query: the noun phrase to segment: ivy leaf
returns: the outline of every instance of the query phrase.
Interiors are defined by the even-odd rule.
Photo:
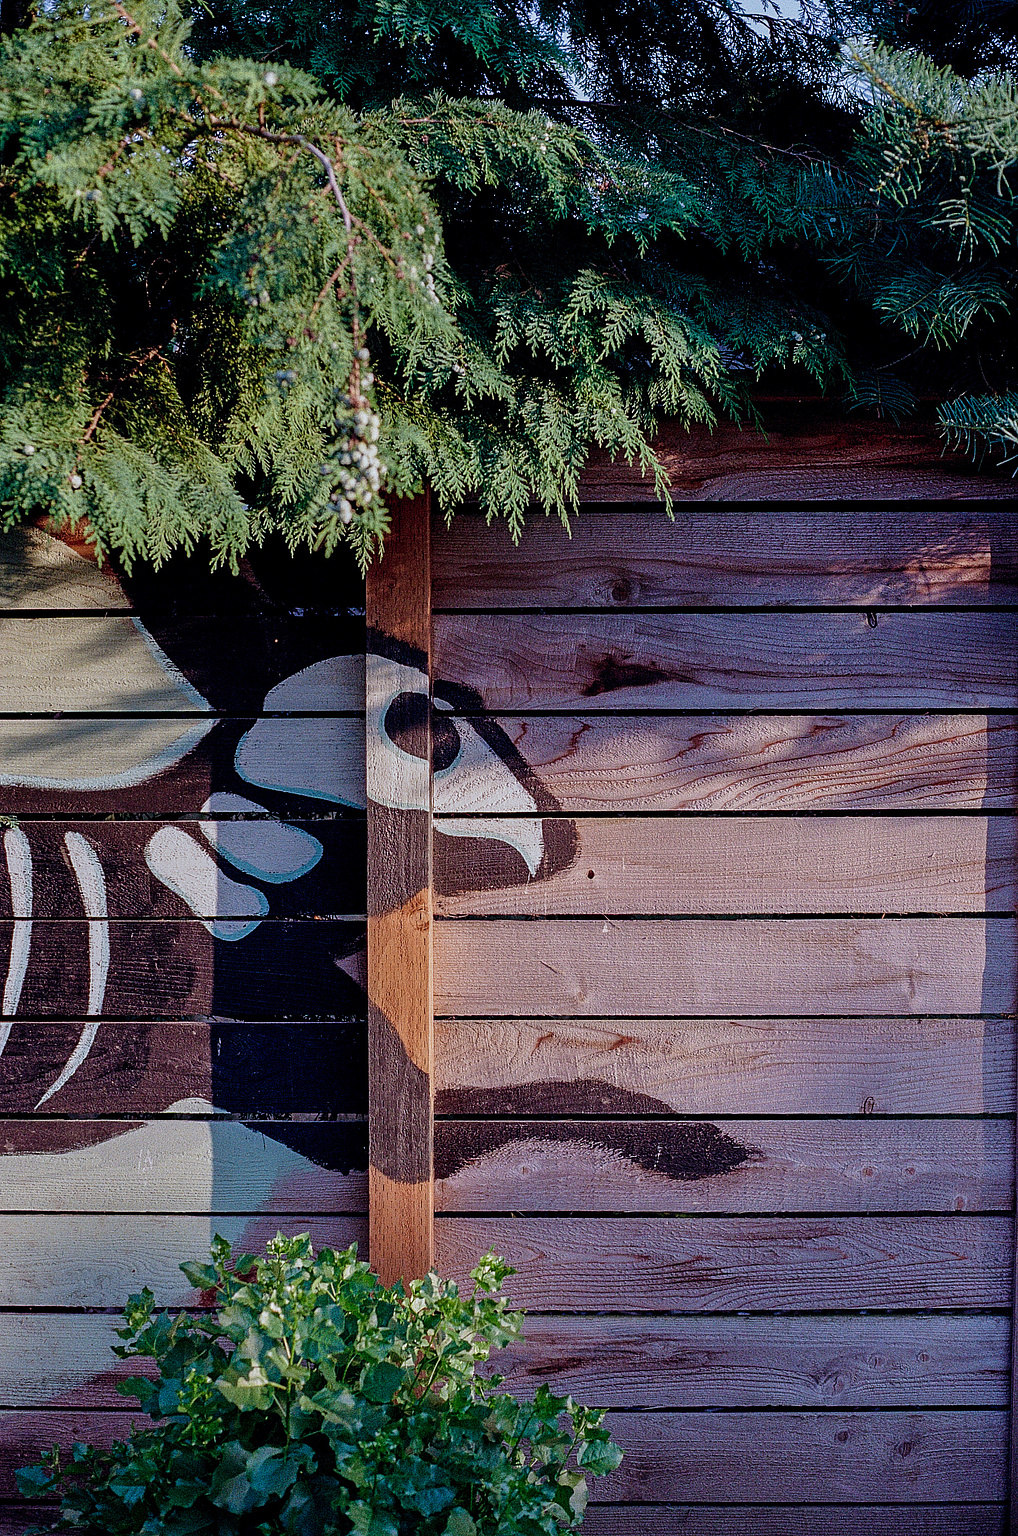
[[[456,1506],[451,1512],[443,1531],[442,1536],[477,1536],[477,1528],[476,1524],[468,1512],[460,1506]]]
[[[354,1536],[399,1536],[398,1528],[390,1516],[383,1512],[374,1510],[371,1505],[364,1501],[359,1500],[349,1506],[346,1513],[351,1522],[351,1531]]]
[[[361,1391],[369,1402],[381,1404],[390,1400],[397,1389],[405,1379],[406,1371],[386,1361],[380,1361],[363,1372],[360,1384]]]

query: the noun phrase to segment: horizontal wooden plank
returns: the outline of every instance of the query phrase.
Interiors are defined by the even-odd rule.
[[[0,720],[0,812],[14,816],[43,815],[109,817],[128,815],[195,816],[211,795],[234,794],[284,818],[305,812],[335,813],[337,806],[365,806],[363,717],[314,717],[218,718],[195,722],[173,717],[90,716]]]
[[[856,1120],[607,1121],[475,1120],[438,1122],[435,1143],[436,1208],[446,1212],[809,1212],[1009,1211],[1014,1203],[1014,1124],[998,1120],[899,1120],[870,1116]]]
[[[602,811],[687,811],[1014,809],[1018,776],[1018,725],[1008,716],[880,715],[613,717],[581,715],[499,719],[499,725],[548,792],[565,812]],[[514,809],[493,779],[484,806],[492,815]]]
[[[0,714],[104,713],[198,716],[214,711],[241,713],[334,711],[363,709],[363,695],[356,687],[363,666],[344,653],[363,652],[363,620],[304,617],[279,612],[254,616],[229,614],[153,619],[150,628],[138,615],[14,616],[0,612]],[[267,692],[282,685],[282,693],[267,701]]]
[[[1015,1023],[1009,1019],[883,1019],[815,1017],[798,1019],[682,1020],[655,1019],[539,1021],[490,1019],[440,1022],[436,1028],[436,1079],[439,1113],[460,1115],[685,1114],[958,1114],[1015,1112]]]
[[[230,795],[221,798],[225,813],[219,820],[212,815],[168,823],[151,819],[108,822],[63,820],[20,823],[22,855],[30,872],[33,920],[80,920],[84,914],[82,891],[69,855],[74,844],[86,844],[99,862],[106,914],[113,919],[186,919],[192,916],[208,920],[215,934],[235,938],[239,927],[270,913],[276,917],[357,916],[362,921],[366,910],[364,816],[295,821],[244,812],[245,797]],[[0,881],[0,920],[14,915],[9,881]]]
[[[122,1308],[129,1295],[147,1285],[152,1289],[160,1306],[193,1305],[199,1300],[179,1271],[181,1261],[206,1258],[216,1232],[228,1239],[238,1251],[260,1252],[280,1228],[286,1233],[310,1232],[316,1248],[329,1246],[339,1250],[357,1241],[361,1255],[366,1257],[366,1220],[353,1214],[279,1216],[271,1212],[248,1215],[0,1215],[0,1307]]]
[[[980,475],[960,453],[944,457],[943,438],[933,425],[912,422],[895,426],[885,422],[846,419],[843,408],[831,402],[793,398],[760,400],[762,431],[731,422],[687,427],[677,422],[662,423],[654,443],[670,481],[672,497],[678,501],[870,501],[879,502],[1013,499],[1013,487],[1005,471]],[[581,501],[657,501],[652,478],[621,458],[613,462],[606,451],[593,449],[579,480]]]
[[[934,612],[848,613],[438,616],[434,625],[436,677],[473,692],[487,710],[553,709],[594,711],[622,709],[830,709],[1013,709],[1018,701],[1018,684],[1013,661],[1018,629],[1018,615],[1012,612]]]
[[[1015,930],[1013,918],[958,918],[936,919],[641,920],[518,920],[445,921],[435,925],[435,1008],[442,1015],[607,1016],[819,1013],[896,1014],[1012,1012],[1016,1001]]]
[[[523,1341],[492,1357],[492,1368],[506,1378],[506,1390],[525,1398],[541,1383],[586,1403],[617,1408],[848,1408],[1008,1406],[1010,1319],[992,1314],[932,1316],[859,1316],[704,1318],[528,1317]],[[63,1406],[124,1407],[115,1380],[138,1371],[137,1363],[121,1362],[111,1353],[119,1315],[15,1312],[0,1314],[0,1361],[4,1361],[3,1407]]]
[[[563,1311],[785,1312],[881,1308],[891,1310],[1010,1306],[1014,1221],[1006,1216],[842,1217],[617,1217],[558,1217],[439,1217],[435,1227],[439,1270],[461,1279],[490,1247],[501,1253],[516,1270],[505,1288],[518,1304],[529,1309]]]
[[[261,1116],[297,1113],[331,1115],[367,1112],[365,1022],[357,1019],[298,1022],[255,1022],[103,1021],[85,1062],[46,1105],[66,1115],[125,1114],[158,1115],[178,1101],[199,1098],[226,1112]],[[0,1061],[0,1114],[30,1114],[61,1073],[83,1030],[82,1020],[15,1022]]]
[[[488,839],[472,845],[472,858],[456,862],[457,884],[472,887],[436,897],[436,911],[444,916],[507,915],[688,914],[1010,912],[1018,905],[1018,824],[1009,818],[964,816],[882,818],[810,816],[801,818],[673,819],[576,820],[577,852],[566,869],[510,887],[492,880],[490,845],[498,824],[484,823]],[[463,839],[436,838],[436,860],[440,890],[450,845]],[[507,837],[514,825],[505,821]]]
[[[533,519],[515,546],[504,523],[487,524],[479,514],[460,513],[448,529],[439,517],[433,531],[433,603],[436,608],[493,608],[811,605],[975,605],[1013,601],[1018,593],[1018,544],[1008,510],[994,507],[904,505],[892,509],[853,508],[852,512],[786,507],[759,512],[749,507],[696,513],[681,507],[670,525],[657,510],[588,510],[576,518],[568,536],[558,521]]]
[[[363,922],[262,920],[232,942],[219,943],[200,921],[114,921],[94,925],[92,938],[85,920],[33,924],[17,1013],[25,1019],[85,1017],[88,1012],[119,1018],[192,1017],[262,1018],[356,1016],[364,1011],[364,991],[343,971],[343,960],[362,944]],[[13,923],[0,920],[0,955],[10,957]],[[109,967],[103,965],[105,940],[95,937],[96,927],[109,938]],[[106,983],[97,1007],[92,1006],[104,974]],[[15,1024],[12,1033],[26,1026]]]
[[[877,1506],[792,1506],[652,1505],[634,1506],[590,1505],[583,1527],[584,1536],[859,1536],[863,1528],[868,1536],[1006,1536],[1006,1507],[1001,1503],[922,1505],[909,1502],[906,1508],[901,1505]]]
[[[584,1536],[859,1536],[860,1506],[834,1506],[606,1505],[590,1504],[583,1525]],[[1005,1536],[1005,1507],[1001,1504],[909,1505],[906,1513],[901,1505],[864,1507],[866,1536]],[[12,1504],[0,1506],[0,1536],[18,1536],[39,1523],[39,1509]]]
[[[956,1500],[993,1500],[1005,1491],[1009,1416],[1000,1410],[943,1410],[927,1412],[792,1414],[769,1413],[611,1414],[610,1427],[626,1454],[620,1468],[597,1486],[598,1497],[638,1502],[671,1500],[753,1502],[795,1502],[807,1491],[819,1502],[932,1501],[950,1492]]]
[[[23,525],[0,533],[0,611],[130,608],[130,602],[108,565],[101,567],[65,542],[36,527]]]
[[[571,1393],[582,1402],[617,1408],[864,1408],[960,1406],[1007,1407],[1009,1399],[1010,1319],[989,1314],[857,1317],[853,1316],[704,1318],[528,1317],[523,1340],[495,1358],[495,1367],[506,1379],[506,1389],[523,1397],[545,1382],[555,1393]],[[62,1359],[78,1339],[64,1327],[54,1331],[52,1350]]]
[[[615,1414],[610,1426],[627,1453],[620,1469],[596,1486],[599,1496],[652,1502],[670,1499],[753,1501],[760,1500],[790,1501],[801,1497],[804,1489],[846,1502],[930,1500],[949,1487],[959,1499],[989,1500],[998,1495],[1003,1485],[1007,1418],[1001,1411],[936,1411],[924,1413],[848,1414]],[[61,1410],[50,1412],[11,1412],[0,1415],[0,1491],[9,1498],[14,1491],[13,1469],[37,1457],[53,1443],[82,1439],[101,1444],[126,1435],[131,1420],[129,1414]]]
[[[171,1107],[182,1117],[145,1122],[118,1120],[0,1120],[0,1211],[217,1214],[250,1211],[365,1212],[367,1208],[367,1126],[358,1123],[257,1121],[253,1124],[184,1118],[212,1107],[199,1100],[186,1100]]]

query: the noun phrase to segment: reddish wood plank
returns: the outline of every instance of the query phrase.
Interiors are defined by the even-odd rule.
[[[368,658],[367,683],[369,1103],[371,1254],[376,1271],[385,1283],[425,1275],[433,1263],[433,1007],[432,1003],[431,750],[430,492],[393,506],[393,527],[381,559],[372,566],[367,583]]]
[[[435,911],[444,916],[506,915],[747,914],[818,913],[1012,912],[1018,903],[1018,824],[1010,819],[967,816],[871,818],[813,816],[792,818],[577,820],[577,853],[565,869],[522,885],[493,882],[489,839],[497,829],[486,822],[489,841],[474,844],[473,862],[457,858],[454,881],[446,878],[446,860],[459,852],[462,838],[436,840],[436,878],[440,892]]]
[[[436,1222],[438,1267],[455,1278],[464,1278],[481,1254],[494,1247],[516,1268],[506,1290],[520,1306],[537,1310],[633,1312],[667,1310],[693,1312],[835,1310],[866,1308],[913,1311],[929,1308],[1010,1307],[1012,1284],[1013,1223],[1010,1217],[957,1215],[912,1217],[742,1218],[582,1217],[442,1217]]]
[[[858,1120],[595,1121],[479,1120],[440,1122],[436,1129],[436,1206],[442,1212],[740,1212],[811,1212],[1008,1211],[1013,1209],[1015,1140],[1013,1123],[994,1120],[891,1120],[873,1116]]]
[[[1013,657],[1018,634],[1018,616],[1012,612],[885,612],[874,625],[864,613],[846,613],[444,616],[435,618],[435,677],[475,692],[487,710],[551,709],[596,711],[622,709],[830,709],[1014,709],[1018,700],[1018,686]]]
[[[687,811],[1013,809],[1018,778],[1018,727],[1009,716],[861,715],[643,717],[582,715],[500,719],[498,724],[563,811]],[[493,815],[512,808],[496,780],[489,786],[486,807]]]
[[[529,921],[522,919],[441,922],[435,928],[436,1012],[453,1016],[493,1015],[503,1011],[525,1016],[760,1015],[807,1013],[907,1014],[1012,1012],[1016,1001],[1015,926],[1011,918],[960,918],[938,919],[642,920]]]
[[[919,506],[906,504],[893,508],[840,510],[783,508],[758,512],[749,507],[696,513],[680,507],[671,525],[655,510],[585,510],[567,534],[558,521],[532,519],[515,547],[504,523],[487,524],[478,514],[460,513],[449,528],[438,518],[434,529],[433,603],[436,609],[489,608],[822,605],[971,605],[1013,601],[1018,590],[1018,545],[1009,511],[996,507]]]
[[[624,1020],[443,1020],[437,1027],[436,1079],[440,1112],[459,1115],[686,1114],[966,1114],[1014,1112],[1015,1049],[1014,1022],[1008,1019],[940,1019],[928,1016],[914,1019],[817,1018],[717,1020],[628,1019]]]
[[[1010,1330],[1008,1317],[991,1315],[910,1317],[884,1316],[623,1318],[531,1316],[525,1322],[524,1339],[496,1358],[495,1367],[512,1393],[529,1396],[542,1381],[557,1393],[571,1393],[584,1402],[616,1408],[847,1408],[967,1406],[1008,1407]],[[65,1350],[62,1332],[53,1347]]]

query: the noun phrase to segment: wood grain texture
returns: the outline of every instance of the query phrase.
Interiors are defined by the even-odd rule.
[[[863,1528],[868,1536],[1005,1536],[1005,1507],[1000,1503],[921,1505],[910,1502],[906,1505],[853,1507],[844,1505],[755,1507],[667,1505],[619,1506],[591,1504],[584,1522],[584,1536],[859,1536]]]
[[[447,1114],[532,1115],[685,1113],[690,1114],[953,1114],[1014,1113],[1015,1027],[1011,1019],[882,1019],[817,1017],[813,1018],[673,1021],[665,1019],[534,1021],[516,1019],[444,1020],[437,1025],[436,1080],[439,1112]]]
[[[513,1394],[530,1395],[542,1381],[555,1393],[572,1393],[581,1401],[613,1408],[864,1408],[961,1406],[1008,1407],[1010,1320],[997,1315],[858,1317],[854,1316],[703,1318],[529,1317],[524,1338],[497,1357],[496,1367]],[[53,1348],[65,1349],[60,1331]]]
[[[959,918],[938,919],[682,920],[443,921],[435,926],[436,1012],[453,1016],[487,1016],[505,1012],[524,1016],[761,1015],[831,1012],[860,1014],[1005,1013],[1015,1007],[1015,928],[1013,918]]]
[[[199,921],[109,921],[108,926],[111,957],[102,1013],[113,1018],[198,1018],[216,1015],[234,1019],[337,1016],[356,1017],[364,1012],[363,990],[343,972],[342,962],[361,941],[364,924],[326,921],[267,920],[238,942],[219,945]],[[33,927],[29,963],[20,997],[19,1018],[85,1018],[89,999],[88,922],[37,922]],[[0,955],[8,956],[13,924],[0,920]]]
[[[1018,594],[1018,544],[1008,510],[1000,507],[904,506],[892,510],[857,508],[851,512],[786,507],[761,513],[748,508],[696,513],[680,508],[669,525],[657,510],[587,510],[576,518],[568,535],[557,521],[532,519],[516,546],[503,523],[488,525],[479,514],[458,514],[449,529],[438,519],[433,530],[433,602],[435,608],[594,608],[801,605],[972,605],[1013,602]]]
[[[627,1454],[619,1470],[596,1485],[600,1496],[647,1503],[684,1497],[696,1501],[794,1501],[805,1488],[848,1502],[931,1500],[947,1482],[959,1499],[990,1500],[1001,1483],[1006,1457],[1006,1415],[996,1410],[935,1411],[911,1413],[613,1414],[609,1425]],[[12,1497],[14,1468],[35,1459],[55,1441],[66,1445],[79,1438],[101,1444],[125,1436],[131,1421],[130,1414],[59,1410],[0,1413],[0,1495]]]
[[[0,1307],[122,1308],[128,1296],[146,1284],[154,1291],[158,1306],[197,1305],[198,1297],[179,1271],[181,1261],[207,1257],[212,1237],[219,1232],[240,1252],[259,1252],[280,1228],[287,1234],[309,1231],[315,1246],[342,1249],[356,1241],[364,1258],[368,1222],[353,1215],[290,1214],[285,1219],[272,1212],[246,1215],[0,1215]]]
[[[1008,1415],[999,1411],[941,1410],[924,1413],[733,1414],[613,1414],[608,1423],[626,1453],[621,1467],[598,1485],[599,1497],[640,1502],[683,1498],[697,1502],[795,1502],[807,1488],[821,1502],[933,1501],[949,1487],[957,1500],[989,1501],[998,1496],[1005,1475]]]
[[[614,1408],[864,1408],[981,1406],[1006,1407],[1009,1401],[1009,1320],[998,1315],[847,1317],[734,1318],[529,1317],[523,1340],[493,1357],[492,1368],[505,1377],[507,1391],[525,1398],[543,1381],[557,1394],[573,1393],[582,1402]],[[63,1406],[124,1407],[114,1382],[139,1368],[112,1355],[118,1316],[16,1312],[0,1314],[0,1363],[3,1407]],[[31,1353],[39,1367],[31,1378],[8,1367]]]
[[[256,1122],[252,1127],[233,1121],[166,1118],[152,1122],[60,1119],[0,1120],[0,1211],[204,1214],[216,1215],[250,1210],[367,1213],[367,1149],[365,1124]],[[201,1108],[201,1100],[184,1101],[173,1108],[192,1115]]]
[[[551,709],[595,711],[623,709],[830,709],[1013,709],[1018,701],[1018,675],[1014,663],[1018,613],[884,612],[874,626],[863,613],[436,616],[434,631],[436,676],[477,693],[487,710]]]
[[[755,1218],[569,1217],[440,1217],[435,1226],[439,1270],[464,1280],[478,1257],[493,1246],[516,1270],[505,1288],[518,1304],[533,1310],[596,1311],[773,1312],[878,1308],[913,1312],[928,1308],[1011,1307],[1013,1222],[1010,1217],[957,1215],[908,1217]]]
[[[872,1116],[856,1121],[725,1120],[721,1121],[441,1121],[436,1129],[436,1207],[442,1212],[685,1212],[689,1213],[1007,1211],[1013,1208],[1015,1137],[1012,1122],[993,1120],[891,1120]]]
[[[367,689],[368,891],[369,1113],[371,1260],[384,1283],[423,1277],[433,1265],[433,1048],[431,821],[431,726],[430,492],[393,507],[393,525],[381,559],[372,565],[367,582]]]
[[[910,423],[901,425],[845,419],[843,408],[816,399],[759,400],[763,432],[731,423],[687,428],[676,422],[663,424],[654,446],[670,478],[672,497],[678,501],[870,501],[879,502],[1013,499],[1013,487],[1005,475],[979,475],[961,454],[944,459],[942,437],[933,425]],[[593,450],[580,478],[580,502],[632,502],[657,500],[651,480],[635,465],[612,460],[605,451]]]
[[[520,886],[470,890],[436,898],[436,911],[443,916],[506,915],[880,913],[1013,911],[1018,901],[1018,824],[1006,818],[955,817],[861,818],[819,817],[793,818],[577,820],[578,848],[573,862],[558,874]],[[446,838],[436,845],[437,880],[441,891]],[[484,887],[483,859],[479,858],[477,884]]]
[[[688,811],[1014,809],[1018,771],[1018,726],[1007,716],[864,715],[644,717],[580,715],[501,719],[498,723],[565,812],[603,811],[648,812]],[[506,810],[493,784],[490,807],[493,814]]]
[[[66,1085],[53,1105],[64,1115],[158,1115],[180,1100],[201,1099],[229,1112],[261,1116],[301,1114],[363,1114],[367,1108],[365,1020],[357,1020],[214,1022],[105,1020],[85,1063]],[[29,1115],[60,1072],[82,1030],[82,1020],[36,1020],[14,1026],[0,1061],[0,1113]]]

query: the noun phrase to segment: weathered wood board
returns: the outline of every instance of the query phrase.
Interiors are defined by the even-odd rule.
[[[792,1502],[804,1486],[835,1486],[845,1502],[930,1500],[948,1477],[959,1498],[988,1501],[1000,1485],[1006,1452],[1007,1415],[999,1410],[932,1410],[925,1412],[790,1414],[614,1414],[608,1422],[627,1454],[620,1469],[598,1487],[600,1493],[630,1502],[655,1502],[673,1491],[679,1478],[690,1500],[748,1502],[756,1500]],[[36,1458],[55,1441],[67,1444],[80,1437],[100,1443],[127,1433],[129,1414],[60,1410],[49,1412],[0,1412],[0,1495],[12,1496],[14,1468]]]
[[[1014,1203],[1015,1134],[1011,1120],[894,1120],[871,1116],[855,1120],[502,1120],[443,1121],[436,1126],[436,1208],[445,1212],[678,1212],[704,1214],[755,1212],[824,1212],[1011,1211]]]
[[[584,1536],[859,1536],[862,1520],[867,1536],[1006,1536],[1006,1507],[1000,1503],[929,1504],[923,1505],[908,1501],[907,1505],[853,1507],[841,1505],[790,1506],[656,1505],[628,1506],[591,1504],[584,1523]]]
[[[436,911],[446,917],[485,915],[523,916],[665,914],[708,914],[1013,912],[1018,904],[1018,829],[1013,819],[967,816],[740,818],[736,820],[643,818],[576,820],[577,850],[569,866],[547,878],[485,889],[486,849],[481,847],[472,867],[473,889],[438,896]],[[438,836],[435,847],[440,892],[449,840]]]
[[[0,1215],[0,1308],[23,1308],[28,1298],[36,1308],[122,1308],[128,1295],[147,1285],[155,1292],[157,1306],[195,1306],[200,1300],[178,1269],[183,1260],[207,1257],[212,1237],[218,1232],[241,1250],[258,1252],[280,1229],[288,1234],[309,1231],[315,1245],[343,1249],[357,1241],[362,1256],[366,1249],[367,1223],[361,1216],[292,1213],[284,1217],[271,1211],[265,1213],[204,1215],[80,1215],[54,1214]],[[74,1253],[74,1265],[67,1264],[67,1253]]]
[[[479,1256],[494,1246],[516,1268],[506,1290],[522,1307],[542,1311],[786,1312],[878,1309],[916,1311],[931,1308],[1010,1307],[1013,1223],[1009,1216],[959,1214],[934,1216],[736,1217],[520,1217],[511,1222],[497,1216],[439,1216],[435,1227],[438,1264],[455,1278],[464,1279]]]
[[[1007,1407],[1009,1399],[1010,1320],[1005,1316],[986,1314],[931,1316],[697,1317],[528,1317],[523,1340],[496,1357],[496,1368],[506,1379],[506,1389],[527,1396],[543,1381],[556,1393],[572,1392],[579,1400],[612,1408],[862,1408],[962,1406]]]
[[[997,1314],[934,1315],[709,1318],[529,1316],[523,1341],[492,1357],[492,1368],[506,1378],[506,1389],[525,1398],[543,1381],[556,1393],[572,1393],[582,1402],[613,1408],[863,1408],[983,1406],[1006,1407],[1009,1399],[1010,1322]],[[115,1381],[139,1371],[139,1362],[121,1362],[111,1352],[120,1318],[111,1315],[21,1312],[0,1314],[0,1364],[33,1352],[41,1372],[32,1384],[7,1371],[4,1406],[30,1408],[45,1400],[55,1406],[124,1407]]]
[[[655,1018],[539,1020],[515,1019],[441,1020],[437,1027],[436,1083],[438,1112],[459,1115],[644,1115],[678,1113],[697,1115],[763,1115],[1008,1114],[1014,1111],[1015,1021],[1004,1018],[824,1018],[682,1019]]]
[[[595,715],[500,717],[498,724],[563,812],[787,812],[988,809],[1013,810],[1018,779],[1018,726],[1010,715],[877,714],[745,716]],[[496,816],[514,808],[492,783],[486,809]]]
[[[481,707],[498,713],[525,710],[663,710],[799,709],[815,713],[831,709],[946,710],[1014,709],[1018,703],[1018,673],[1013,662],[1018,635],[1018,612],[934,612],[823,612],[801,613],[437,616],[434,623],[435,675],[475,694]]]
[[[841,1014],[1007,1013],[1016,1003],[1015,927],[1013,918],[962,918],[730,920],[706,919],[644,920],[581,919],[542,922],[514,919],[439,922],[435,927],[436,1013],[453,1016],[516,1014],[540,1016],[745,1015]]]
[[[367,1213],[367,1126],[362,1120],[344,1123],[207,1120],[196,1118],[203,1101],[186,1099],[173,1107],[178,1114],[147,1123],[118,1120],[0,1120],[0,1212],[46,1211],[63,1213],[228,1214],[242,1211]]]
[[[515,546],[506,526],[467,512],[457,516],[448,530],[441,518],[434,523],[434,610],[555,608],[750,607],[774,605],[967,606],[1010,603],[1018,599],[1018,570],[1008,508],[909,505],[894,510],[859,507],[850,511],[794,507],[775,508],[765,517],[747,507],[704,514],[679,509],[669,525],[657,510],[585,511],[574,520],[569,535],[557,521],[532,519]]]

